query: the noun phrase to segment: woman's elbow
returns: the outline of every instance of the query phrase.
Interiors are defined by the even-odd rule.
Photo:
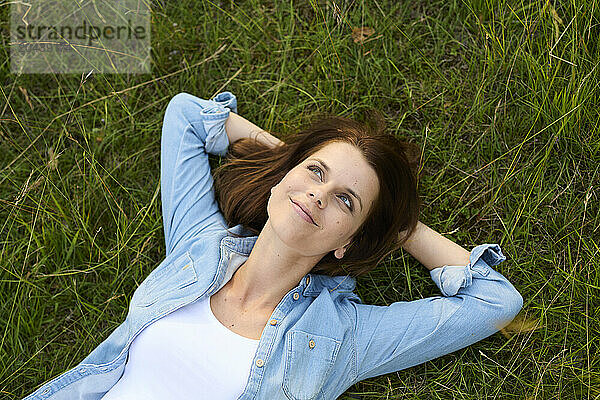
[[[194,98],[194,96],[184,92],[182,92],[177,94],[170,99],[165,112],[167,114],[183,114],[183,111],[190,106],[191,103]]]
[[[512,321],[519,313],[523,306],[523,298],[521,294],[513,287],[511,290],[506,292],[502,299],[501,306],[502,308],[498,320],[497,325],[498,329],[502,329]]]

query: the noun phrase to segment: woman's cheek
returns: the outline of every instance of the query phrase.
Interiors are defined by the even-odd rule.
[[[351,227],[347,225],[349,224],[344,224],[344,222],[338,219],[335,223],[336,229],[339,233],[337,235],[338,239],[342,238],[347,235],[348,232],[350,228]]]

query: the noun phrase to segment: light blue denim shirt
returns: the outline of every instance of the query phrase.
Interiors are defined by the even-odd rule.
[[[497,244],[485,244],[473,248],[467,266],[446,266],[431,270],[429,274],[443,295],[408,302],[401,301],[385,306],[365,305],[354,292],[356,281],[348,276],[331,277],[309,273],[281,299],[263,330],[252,364],[246,387],[239,399],[291,399],[296,400],[335,399],[355,383],[368,378],[401,370],[458,350],[492,335],[513,319],[522,307],[522,297],[508,280],[491,268],[506,259]],[[257,237],[240,225],[228,229],[216,201],[208,154],[224,155],[230,145],[223,125],[231,112],[237,113],[237,99],[231,92],[222,92],[209,101],[184,93],[178,94],[169,102],[164,119],[161,142],[161,197],[167,256],[134,292],[125,321],[120,325],[76,367],[44,384],[25,399],[98,400],[117,382],[124,370],[130,344],[143,329],[160,318],[190,303],[213,294],[226,284],[236,270],[249,256]],[[231,232],[245,237],[236,237]]]

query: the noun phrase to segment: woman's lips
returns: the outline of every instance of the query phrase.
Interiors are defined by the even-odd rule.
[[[314,225],[316,225],[309,215],[305,213],[302,209],[302,208],[292,201],[291,200],[292,205],[295,210],[305,221]]]

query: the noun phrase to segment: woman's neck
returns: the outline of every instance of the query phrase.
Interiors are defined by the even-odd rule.
[[[259,310],[274,309],[288,292],[298,285],[300,281],[324,255],[310,257],[302,256],[279,240],[270,227],[268,220],[264,228],[259,235],[247,260],[240,266],[231,279],[224,287],[226,292],[228,301],[243,309]]]

